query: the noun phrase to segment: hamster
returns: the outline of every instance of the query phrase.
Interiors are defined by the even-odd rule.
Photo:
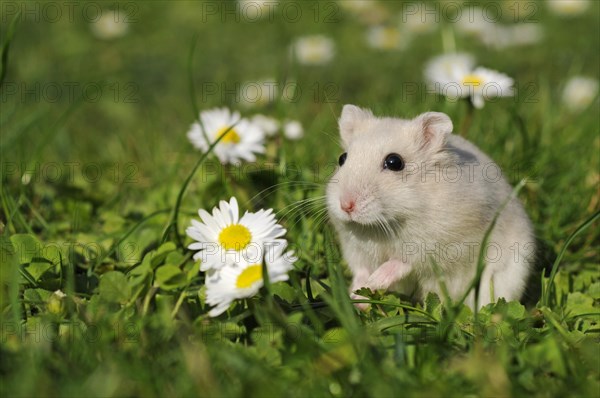
[[[503,177],[499,167],[472,143],[452,133],[453,123],[445,113],[427,112],[410,120],[374,116],[372,112],[353,105],[344,105],[339,122],[340,133],[344,151],[339,160],[340,166],[327,184],[327,210],[341,242],[342,253],[353,275],[350,291],[352,298],[363,298],[354,292],[361,288],[392,290],[423,300],[431,291],[443,298],[442,280],[450,298],[455,302],[465,295],[475,276],[481,246],[485,233],[497,212],[510,197],[512,189]],[[491,233],[485,253],[485,266],[480,283],[478,303],[483,306],[502,297],[508,301],[520,299],[525,289],[535,253],[535,241],[530,221],[518,199],[512,198],[501,212]],[[473,308],[475,301],[472,289],[465,302]]]

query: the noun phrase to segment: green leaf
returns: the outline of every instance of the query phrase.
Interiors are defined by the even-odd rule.
[[[594,307],[594,299],[587,295],[580,292],[573,292],[568,294],[567,299],[566,307],[569,312],[569,315],[577,315],[581,314],[598,312],[597,308]]]
[[[600,299],[600,282],[596,282],[592,284],[591,284],[588,290],[588,295],[594,299],[596,299],[596,300]]]
[[[521,319],[525,317],[526,311],[526,309],[520,302],[516,301],[512,301],[507,303],[506,308],[506,314],[509,318],[516,319]]]
[[[333,328],[326,331],[322,338],[322,342],[327,346],[331,348],[315,360],[314,365],[315,371],[325,374],[329,374],[350,366],[351,365],[355,364],[358,359],[352,345],[349,340],[349,337],[345,329],[341,328]]]
[[[156,251],[152,251],[149,255],[151,255],[151,264],[154,269],[164,262],[168,254],[176,250],[176,245],[172,242],[166,242],[160,246]]]
[[[163,289],[170,290],[178,288],[184,286],[187,282],[186,275],[177,267],[173,265],[163,265],[156,270],[156,284]]]
[[[165,264],[169,264],[173,265],[178,266],[184,261],[185,255],[177,251],[172,251],[167,254],[167,255],[164,262]]]
[[[430,292],[427,296],[425,302],[425,309],[428,313],[432,315],[437,319],[441,319],[442,313],[442,309],[441,302],[437,294]]]
[[[99,286],[99,291],[100,297],[109,302],[123,304],[127,302],[131,295],[131,289],[128,283],[127,279],[123,273],[116,271],[111,271],[102,275]]]
[[[53,292],[43,289],[25,289],[23,297],[27,301],[33,302],[37,304],[44,304],[53,293]]]
[[[14,234],[10,239],[17,255],[18,260],[20,264],[28,264],[35,258],[43,258],[54,264],[60,263],[61,256],[57,246],[55,245],[43,245],[35,236],[28,234]]]
[[[293,302],[296,296],[296,290],[286,283],[276,283],[271,286],[271,291],[274,296],[279,296],[283,300],[289,303]]]
[[[36,282],[39,280],[42,275],[51,269],[55,268],[55,265],[49,261],[45,259],[40,259],[34,258],[29,265],[26,266],[27,272],[33,277]]]

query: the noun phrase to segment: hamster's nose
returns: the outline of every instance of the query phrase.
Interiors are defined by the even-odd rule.
[[[341,209],[345,212],[349,214],[352,213],[355,208],[355,201],[352,199],[341,199],[340,202]]]

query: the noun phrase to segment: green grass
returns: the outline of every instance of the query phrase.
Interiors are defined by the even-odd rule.
[[[364,26],[341,9],[334,14],[336,23],[322,22],[334,3],[322,2],[316,24],[314,3],[302,3],[303,17],[294,24],[276,12],[274,21],[236,22],[232,13],[225,22],[203,13],[201,3],[120,3],[135,18],[126,36],[109,42],[94,38],[81,11],[86,3],[78,3],[72,22],[66,12],[55,21],[24,12],[16,22],[14,35],[9,42],[11,20],[24,3],[3,3],[0,15],[2,48],[10,49],[3,61],[0,114],[2,178],[0,201],[2,316],[0,366],[2,396],[536,396],[600,397],[600,290],[598,228],[600,148],[598,99],[582,113],[570,114],[559,101],[567,78],[581,73],[598,79],[600,5],[596,1],[585,15],[568,20],[551,15],[540,2],[535,14],[546,35],[541,45],[497,51],[456,34],[456,49],[473,53],[482,65],[514,76],[519,95],[491,103],[475,112],[467,136],[501,165],[513,186],[528,178],[519,195],[533,221],[539,245],[535,275],[523,303],[501,301],[483,308],[475,317],[468,308],[448,306],[432,295],[419,304],[390,293],[374,293],[370,312],[357,312],[347,296],[348,275],[333,232],[315,207],[287,207],[320,196],[339,154],[336,120],[345,102],[372,108],[377,113],[409,118],[428,110],[447,112],[456,126],[462,126],[469,108],[465,102],[450,102],[424,91],[422,72],[427,59],[445,51],[440,30],[417,38],[404,52],[376,52],[363,43]],[[183,231],[200,207],[207,209],[235,194],[244,209],[274,208],[288,231],[286,238],[300,255],[288,282],[274,284],[215,319],[207,317],[202,276],[185,247],[189,242]],[[202,154],[192,148],[185,135],[198,110],[228,105],[247,116],[257,113],[300,120],[306,131],[303,141],[293,142],[277,136],[255,166],[221,167],[211,155],[183,186]],[[267,77],[299,83],[298,99],[244,111],[236,101],[234,85]],[[337,41],[335,62],[319,67],[302,66],[288,60],[288,45],[298,36],[322,32]],[[394,14],[403,6],[398,2],[381,2]],[[176,212],[180,243],[169,225]],[[60,288],[67,296],[61,299],[51,294]],[[92,88],[100,86],[102,95],[96,100]],[[215,86],[226,95],[210,94]],[[113,3],[93,3],[109,9]]]

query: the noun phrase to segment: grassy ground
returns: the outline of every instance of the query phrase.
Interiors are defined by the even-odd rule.
[[[465,102],[449,102],[424,90],[423,67],[429,58],[450,49],[441,32],[453,32],[451,27],[416,37],[405,51],[380,52],[367,47],[363,39],[365,26],[334,2],[298,3],[303,14],[295,23],[281,14],[281,3],[271,20],[236,21],[235,3],[170,2],[75,3],[71,15],[64,4],[4,2],[0,11],[2,43],[8,40],[10,23],[20,9],[1,93],[2,189],[1,224],[2,328],[0,366],[2,396],[560,396],[600,397],[598,222],[587,222],[599,210],[599,135],[598,100],[580,114],[569,113],[559,99],[567,78],[580,73],[598,78],[600,5],[595,1],[586,15],[564,19],[550,14],[542,3],[532,2],[535,22],[545,30],[542,44],[499,51],[455,34],[455,48],[475,54],[480,64],[514,76],[519,95],[490,103],[475,112],[467,136],[502,165],[511,183],[530,177],[520,194],[533,221],[540,246],[537,269],[524,303],[502,301],[475,314],[465,307],[445,305],[435,296],[416,304],[391,294],[376,293],[370,312],[356,312],[346,294],[349,278],[331,230],[319,217],[318,209],[287,208],[302,199],[320,196],[338,156],[336,119],[344,102],[373,108],[376,113],[410,117],[428,110],[444,111],[461,127],[470,109]],[[306,136],[299,142],[274,137],[255,167],[222,167],[211,157],[196,172],[181,204],[180,234],[199,208],[210,208],[233,193],[245,209],[274,208],[288,232],[287,239],[301,254],[288,283],[278,283],[213,320],[207,316],[202,277],[189,252],[168,233],[166,243],[161,240],[180,189],[200,155],[188,142],[185,133],[196,117],[190,90],[200,109],[226,105],[250,115],[258,112],[302,121]],[[267,77],[299,84],[296,97],[245,111],[234,94],[241,83]],[[304,66],[289,61],[288,46],[297,36],[324,33],[336,41],[336,57],[328,66]],[[131,18],[126,36],[103,41],[91,33],[89,20],[97,8],[119,7]],[[394,16],[404,4],[384,1],[381,6]],[[159,276],[165,266],[181,268],[179,275]],[[509,23],[508,2],[494,2],[505,10],[504,23]],[[189,52],[197,37],[196,47],[189,76]],[[63,299],[52,293],[60,288],[67,295]],[[554,264],[557,276],[548,279]]]

